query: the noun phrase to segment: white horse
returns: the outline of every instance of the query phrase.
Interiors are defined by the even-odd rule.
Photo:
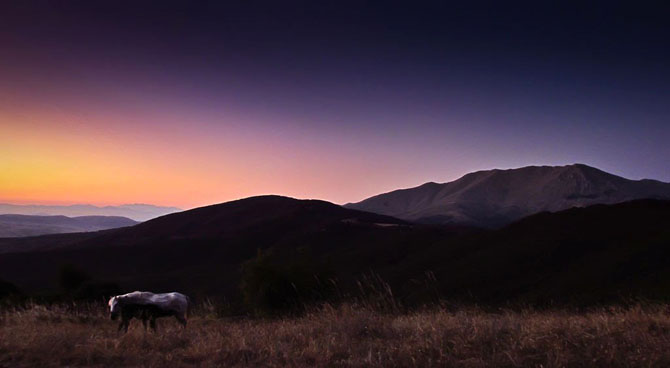
[[[191,304],[190,298],[182,293],[175,292],[160,294],[156,294],[149,292],[134,291],[130,293],[112,297],[108,303],[110,310],[110,316],[113,321],[121,315],[121,321],[117,330],[123,329],[127,332],[130,321],[133,318],[141,319],[146,330],[148,320],[152,329],[156,331],[156,318],[168,316],[174,316],[186,328],[188,314]]]

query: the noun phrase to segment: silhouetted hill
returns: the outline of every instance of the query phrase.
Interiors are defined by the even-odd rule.
[[[75,264],[98,279],[118,281],[127,288],[162,289],[176,288],[210,295],[237,293],[242,263],[255,257],[259,249],[272,254],[284,254],[293,259],[308,258],[317,261],[331,254],[343,255],[353,254],[346,262],[359,268],[369,264],[367,259],[375,257],[381,265],[390,257],[400,257],[392,251],[394,243],[407,248],[414,246],[413,242],[425,238],[440,238],[456,230],[434,229],[418,232],[403,221],[386,216],[347,209],[327,202],[314,200],[299,200],[276,196],[262,196],[224,203],[165,216],[132,227],[91,234],[71,234],[71,241],[62,235],[0,240],[0,248],[16,252],[24,245],[29,252],[0,255],[0,274],[24,290],[55,289],[59,267],[66,264]],[[357,257],[362,249],[369,257]]]
[[[298,200],[287,197],[269,195],[248,198],[194,209],[166,216],[143,223],[128,231],[138,236],[149,237],[210,237],[223,236],[247,232],[268,232],[277,231],[286,233],[319,231],[325,226],[335,222],[354,222],[366,224],[405,224],[404,221],[387,216],[347,209],[325,201],[317,200]]]
[[[0,237],[17,237],[34,236],[48,234],[83,232],[94,231],[131,226],[137,224],[137,222],[124,217],[110,216],[85,216],[77,217],[55,216],[34,216],[9,214],[7,215],[0,215]]]
[[[52,205],[20,205],[0,203],[0,214],[14,214],[44,216],[66,216],[70,217],[93,216],[109,216],[126,217],[136,221],[144,221],[168,214],[181,211],[181,209],[174,207],[166,207],[143,204],[127,204],[116,206],[105,206],[101,207],[85,204],[70,205],[66,206]]]
[[[450,224],[462,224],[487,227],[498,227],[532,214],[544,211],[557,211],[596,204],[612,204],[643,198],[670,199],[670,184],[652,180],[630,180],[581,164],[556,167],[544,166],[530,166],[517,169],[480,171],[468,174],[455,181],[443,184],[427,183],[415,188],[398,190],[372,197],[360,202],[344,205],[349,208],[387,215],[419,223]]]
[[[440,292],[449,299],[476,300],[486,302],[520,301],[534,303],[578,304],[611,301],[631,297],[641,297],[670,300],[670,201],[648,200],[637,200],[614,205],[596,205],[584,208],[575,208],[555,213],[544,212],[523,219],[502,229],[483,232],[414,256],[407,264],[407,271],[417,275],[429,268],[438,279]]]
[[[670,298],[670,202],[658,200],[640,200],[613,205],[598,205],[551,213],[539,213],[498,230],[479,230],[408,224],[393,218],[344,208],[327,202],[263,196],[200,208],[162,217],[133,227],[92,233],[14,239],[18,243],[0,242],[0,247],[25,245],[42,251],[0,254],[0,277],[27,292],[56,289],[58,270],[64,265],[76,265],[97,280],[119,282],[124,289],[179,290],[199,296],[218,297],[234,300],[240,297],[239,287],[244,263],[255,258],[260,250],[269,263],[282,265],[307,264],[337,280],[342,292],[356,293],[356,280],[366,273],[376,272],[389,282],[401,299],[408,303],[419,303],[439,295],[453,301],[474,301],[484,303],[529,302],[534,303],[590,303],[630,297]]]

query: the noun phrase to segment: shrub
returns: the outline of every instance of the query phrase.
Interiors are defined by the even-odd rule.
[[[285,266],[272,263],[271,258],[258,252],[258,257],[244,264],[242,280],[240,285],[245,304],[254,312],[261,315],[274,315],[282,313],[302,311],[305,305],[315,302],[325,300],[333,293],[333,288],[321,280],[328,280],[327,272],[324,267],[318,267],[312,262],[305,260]]]
[[[1,280],[0,281],[0,300],[7,298],[7,297],[19,295],[21,294],[19,290],[14,284]]]
[[[90,276],[87,273],[76,266],[71,264],[66,264],[61,267],[59,274],[59,279],[61,287],[67,292],[71,293],[83,285],[86,281],[90,280]]]

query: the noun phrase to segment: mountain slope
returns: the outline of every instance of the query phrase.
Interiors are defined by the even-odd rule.
[[[630,180],[604,172],[595,168],[580,164],[559,167],[541,166],[531,166],[517,169],[480,171],[468,174],[455,181],[443,184],[429,183],[413,188],[394,191],[369,198],[360,202],[344,205],[349,208],[387,215],[415,222],[445,224],[453,223],[487,227],[498,227],[532,214],[544,211],[558,211],[574,207],[581,207],[597,204],[611,204],[646,198],[670,199],[670,184],[652,180]]]
[[[55,216],[34,216],[9,214],[7,215],[0,215],[0,237],[17,237],[34,236],[48,234],[52,234],[95,231],[136,225],[137,222],[124,217],[110,216],[85,216],[77,217]]]
[[[408,260],[406,272],[419,274],[427,269],[431,270],[439,282],[439,291],[449,299],[473,299],[488,303],[495,302],[518,301],[536,304],[555,303],[589,304],[640,297],[666,301],[670,299],[670,201],[648,200],[637,200],[613,205],[596,205],[583,208],[575,208],[554,213],[545,212],[528,217],[499,230],[482,232],[442,247],[435,247]],[[405,287],[411,294],[410,284]]]
[[[157,291],[179,290],[194,295],[239,300],[242,266],[261,252],[275,264],[290,265],[300,262],[328,271],[329,276],[337,280],[339,291],[356,295],[358,291],[357,281],[366,273],[375,272],[390,284],[396,296],[409,305],[432,300],[438,295],[449,301],[473,301],[494,304],[512,302],[595,303],[630,296],[670,299],[670,201],[640,200],[613,205],[598,205],[555,212],[539,213],[497,230],[450,229],[444,226],[410,225],[390,217],[346,209],[327,202],[263,196],[200,208],[159,218],[133,227],[90,233],[52,235],[32,238],[0,239],[0,248],[14,252],[0,254],[0,279],[7,280],[26,292],[57,290],[59,269],[64,265],[76,265],[97,280],[118,282],[125,290],[142,289]],[[15,252],[23,246],[26,252]]]
[[[34,238],[0,239],[0,277],[14,283],[23,290],[53,290],[57,288],[58,272],[63,265],[74,264],[100,280],[113,280],[130,289],[139,288],[157,290],[179,289],[206,295],[237,295],[242,264],[256,257],[259,250],[268,254],[281,255],[290,259],[307,258],[319,263],[331,255],[347,258],[337,272],[347,273],[365,266],[387,264],[390,259],[396,259],[413,247],[420,247],[428,239],[442,239],[448,234],[457,232],[443,228],[421,230],[407,225],[404,221],[386,216],[347,209],[328,202],[313,200],[299,200],[276,196],[260,196],[191,210],[164,216],[132,227],[94,233],[43,236]]]
[[[0,203],[0,214],[15,214],[45,216],[66,216],[70,217],[91,216],[109,216],[126,217],[138,221],[144,221],[171,213],[182,211],[181,209],[174,207],[165,207],[143,204],[128,204],[116,206],[107,206],[101,207],[85,204],[64,206],[50,205],[19,205]]]

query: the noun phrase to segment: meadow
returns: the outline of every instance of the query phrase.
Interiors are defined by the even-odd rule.
[[[435,307],[415,312],[382,312],[350,304],[335,307],[326,305],[299,316],[278,318],[220,318],[211,307],[197,308],[184,331],[173,319],[159,319],[159,332],[145,332],[140,321],[134,320],[128,334],[117,333],[117,323],[110,320],[104,304],[76,305],[61,304],[52,306],[30,305],[20,308],[4,308],[0,315],[0,367],[71,366],[178,367],[185,366],[292,367],[437,367],[670,367],[670,318],[664,305],[602,308],[589,311],[548,310],[544,311],[522,310],[484,311],[473,307],[453,310]]]

